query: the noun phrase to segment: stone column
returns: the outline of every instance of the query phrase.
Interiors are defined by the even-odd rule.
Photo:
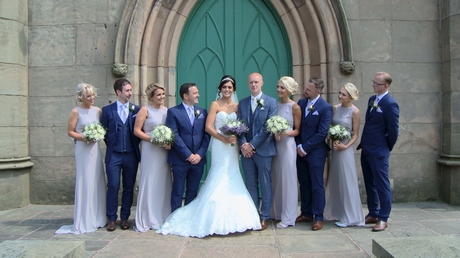
[[[438,161],[441,166],[441,197],[448,203],[452,205],[460,205],[460,31],[458,27],[460,24],[460,0],[441,0],[441,25],[442,59],[443,113],[443,141],[442,152]]]
[[[17,0],[13,1],[5,0],[0,0],[0,102],[2,105],[0,112],[0,210],[15,208],[29,204],[29,187],[30,168],[33,164],[30,160],[29,154],[28,127],[28,34],[27,30],[28,14],[28,9],[27,0]]]

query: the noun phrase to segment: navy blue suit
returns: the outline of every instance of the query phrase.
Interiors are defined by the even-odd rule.
[[[184,192],[185,180],[187,180],[187,188],[185,200],[185,205],[191,202],[197,195],[199,185],[203,172],[203,167],[206,163],[206,154],[211,136],[205,131],[205,127],[207,115],[206,109],[195,106],[195,112],[200,114],[194,119],[194,126],[191,125],[188,114],[182,103],[172,108],[168,109],[166,121],[166,125],[172,129],[175,133],[175,141],[168,155],[168,163],[172,164],[173,180],[173,184],[171,198],[171,210],[173,211],[182,206],[182,196]],[[193,165],[186,159],[192,154],[197,154],[201,156],[201,160],[197,165]]]
[[[134,111],[130,110],[127,118],[124,124],[119,117],[117,110],[117,102],[102,108],[102,112],[100,122],[106,128],[107,132],[104,140],[107,146],[105,159],[107,179],[107,214],[109,222],[117,219],[118,201],[118,194],[120,186],[120,177],[122,177],[123,185],[122,201],[120,215],[120,219],[128,219],[130,215],[130,211],[133,201],[134,187],[136,180],[138,166],[140,159],[139,142],[139,138],[133,135],[133,129],[136,115],[141,108],[130,103],[129,106],[134,106]]]
[[[313,218],[318,221],[323,221],[323,215],[325,204],[325,193],[323,176],[325,163],[330,149],[325,141],[329,127],[331,123],[333,107],[320,97],[316,102],[313,108],[306,117],[306,110],[308,99],[300,99],[298,102],[302,112],[301,126],[299,135],[295,138],[297,145],[301,145],[307,155],[303,157],[297,156],[297,173],[300,186],[301,206],[301,215],[309,218]]]
[[[378,102],[379,108],[371,111],[371,107],[368,107],[366,114],[366,119],[360,144],[358,145],[358,149],[362,148],[361,161],[367,196],[367,203],[369,211],[369,216],[374,217],[386,222],[391,211],[392,193],[389,178],[389,159],[390,153],[397,141],[399,129],[399,105],[388,93]],[[374,95],[369,100],[368,105],[374,102],[376,96]]]
[[[260,98],[264,100],[264,107],[258,106],[252,114],[251,105],[251,96],[243,99],[239,102],[238,111],[238,118],[243,119],[245,124],[249,127],[249,131],[237,137],[241,148],[244,143],[248,142],[254,147],[256,152],[249,158],[242,157],[242,164],[246,185],[258,211],[260,204],[258,183],[260,182],[262,197],[262,205],[260,209],[261,212],[260,217],[265,220],[271,219],[269,214],[272,204],[271,171],[272,156],[276,155],[276,150],[274,140],[266,130],[265,122],[271,117],[277,114],[277,103],[275,99],[266,95],[262,94]]]

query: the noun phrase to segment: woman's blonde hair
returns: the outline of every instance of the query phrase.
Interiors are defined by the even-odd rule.
[[[359,92],[355,85],[351,83],[347,83],[344,85],[343,86],[353,100],[358,100],[359,96]]]
[[[151,97],[154,95],[156,90],[161,89],[164,91],[165,91],[165,88],[159,84],[157,83],[151,83],[153,84],[149,84],[145,90],[145,92],[147,96],[149,101],[150,101]]]
[[[298,84],[292,77],[286,76],[282,76],[279,81],[281,81],[286,89],[287,90],[289,91],[291,95],[296,93],[298,89]]]
[[[75,96],[78,101],[81,102],[83,97],[86,97],[86,94],[93,94],[93,92],[95,96],[97,96],[96,87],[95,89],[92,85],[85,83],[81,83],[77,85],[76,90]]]

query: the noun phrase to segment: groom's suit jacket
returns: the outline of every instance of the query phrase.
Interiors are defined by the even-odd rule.
[[[398,138],[399,126],[399,105],[388,93],[378,102],[379,108],[376,110],[371,110],[370,104],[374,102],[376,96],[374,95],[369,99],[365,122],[360,143],[357,148],[359,151],[362,147],[363,153],[378,156],[388,156],[393,148]]]
[[[315,158],[326,158],[330,149],[328,145],[325,142],[328,130],[332,120],[332,106],[320,97],[316,102],[313,109],[307,117],[306,114],[306,108],[309,100],[305,98],[299,100],[298,103],[302,111],[302,115],[300,131],[299,135],[295,138],[297,145],[301,144],[303,149],[308,154],[301,159],[309,160]],[[298,156],[297,158],[302,158]]]
[[[248,141],[255,149],[257,154],[264,157],[267,157],[276,155],[276,150],[273,137],[269,137],[271,133],[267,133],[265,124],[266,120],[273,116],[277,115],[277,103],[275,99],[262,93],[260,100],[263,99],[264,103],[262,107],[258,105],[253,114],[251,107],[251,96],[243,99],[239,102],[238,111],[238,118],[244,120],[243,122],[248,126],[249,130],[247,133],[241,134],[238,138],[240,146]]]
[[[205,126],[207,115],[206,109],[195,106],[195,112],[199,112],[199,116],[195,118],[193,127],[190,123],[189,116],[182,103],[167,110],[166,126],[170,127],[175,134],[175,140],[168,155],[168,163],[178,165],[187,165],[191,163],[186,159],[192,154],[199,154],[202,159],[197,165],[202,165],[206,164],[206,151],[207,151],[210,139],[210,135],[205,130]]]
[[[115,101],[114,103],[103,107],[101,116],[100,121],[103,127],[106,128],[107,132],[104,139],[107,147],[106,151],[105,162],[106,163],[110,162],[117,137],[117,128],[119,116],[117,110],[117,104]],[[139,138],[134,135],[133,131],[135,120],[137,114],[140,109],[140,107],[130,103],[129,106],[133,106],[135,107],[134,111],[129,111],[127,119],[128,126],[129,130],[129,134],[134,144],[134,148],[139,161],[140,159],[139,142]]]

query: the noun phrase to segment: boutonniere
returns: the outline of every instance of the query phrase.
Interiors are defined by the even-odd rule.
[[[200,110],[196,110],[196,108],[194,111],[195,119],[199,117],[200,115]]]
[[[372,101],[374,102],[371,102],[369,106],[372,107],[372,110],[376,110],[381,107],[379,106],[377,101]]]
[[[307,110],[309,113],[310,115],[311,113],[314,109],[314,105],[312,105],[310,104],[307,109]]]
[[[264,100],[262,99],[257,99],[257,102],[258,106],[263,107],[264,105]]]
[[[135,105],[134,105],[130,103],[129,104],[128,108],[130,113],[133,113],[135,110]]]

